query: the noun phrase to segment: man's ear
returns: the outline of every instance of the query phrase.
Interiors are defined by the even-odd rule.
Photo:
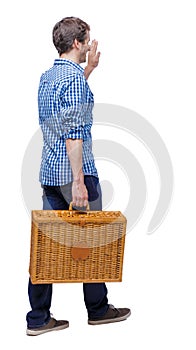
[[[73,46],[73,48],[75,48],[79,49],[80,47],[80,42],[76,39],[74,39]]]

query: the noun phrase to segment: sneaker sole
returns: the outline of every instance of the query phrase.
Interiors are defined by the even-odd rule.
[[[111,323],[123,321],[127,319],[131,314],[131,310],[129,313],[123,316],[109,319],[95,320],[88,320],[88,324],[91,325],[98,325]]]
[[[61,330],[65,329],[69,327],[69,323],[67,323],[67,324],[55,327],[42,330],[28,329],[26,330],[26,334],[29,336],[34,336],[43,334],[48,332]]]

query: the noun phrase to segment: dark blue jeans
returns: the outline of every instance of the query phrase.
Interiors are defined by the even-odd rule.
[[[27,314],[26,318],[27,320],[27,326],[30,328],[34,328],[42,326],[48,323],[50,319],[50,311],[52,296],[52,284],[32,284],[29,278],[28,292],[31,309]],[[83,285],[84,301],[87,309],[88,317],[91,319],[95,319],[101,317],[106,313],[108,308],[107,289],[105,283],[84,283]],[[62,186],[43,186],[43,210],[66,210],[69,208],[69,204],[72,198],[72,183]],[[87,188],[90,210],[102,210],[102,202],[100,185],[97,178],[92,176],[85,176],[85,184]]]

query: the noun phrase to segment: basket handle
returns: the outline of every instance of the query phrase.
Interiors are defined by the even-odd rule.
[[[69,210],[72,211],[73,209],[73,202],[71,201],[69,205]],[[90,209],[89,202],[86,207],[86,210],[89,211]]]

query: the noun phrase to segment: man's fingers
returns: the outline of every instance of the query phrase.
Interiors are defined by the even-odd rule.
[[[82,201],[80,200],[74,201],[73,199],[72,204],[73,202],[73,206],[79,207],[83,207],[81,208],[86,207],[87,207],[88,203],[88,201],[86,200]]]
[[[87,207],[88,205],[88,200],[84,200],[84,207]]]
[[[78,207],[84,207],[88,204],[85,203],[88,203],[88,192],[85,185],[83,184],[76,185],[75,181],[74,183],[73,181],[72,190],[72,199],[73,205],[74,205]]]
[[[97,41],[94,39],[91,44],[90,51],[94,52],[95,53],[96,53],[98,45],[98,41]]]

